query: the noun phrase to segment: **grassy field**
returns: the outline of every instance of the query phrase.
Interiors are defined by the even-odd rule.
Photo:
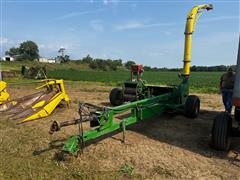
[[[122,133],[118,133],[97,139],[87,145],[82,153],[77,157],[66,154],[64,159],[60,160],[57,156],[66,142],[67,138],[78,133],[78,126],[64,128],[60,131],[51,135],[49,133],[50,126],[54,120],[61,122],[78,118],[78,101],[86,102],[100,106],[109,106],[108,102],[109,92],[113,85],[117,85],[129,78],[129,71],[124,71],[110,72],[94,71],[76,66],[72,70],[69,66],[57,65],[49,69],[49,77],[65,79],[65,88],[71,99],[70,106],[65,108],[62,106],[55,109],[51,116],[38,120],[22,124],[17,124],[20,120],[11,120],[0,114],[0,131],[1,137],[0,160],[0,179],[83,179],[188,179],[239,179],[240,175],[238,163],[237,159],[232,161],[236,154],[215,151],[209,146],[212,123],[217,113],[223,110],[223,106],[220,95],[216,94],[207,94],[195,93],[201,98],[201,111],[198,119],[192,120],[180,114],[162,114],[146,121],[142,121],[126,129],[126,142],[122,144]],[[217,93],[220,73],[215,72],[211,73],[203,72],[201,73],[192,73],[190,80],[192,93],[196,91]],[[8,91],[13,99],[29,94],[35,93],[36,80],[19,78],[11,79],[5,79],[9,84]],[[178,84],[180,80],[177,75],[177,72],[145,72],[144,77],[149,83],[158,84]],[[237,139],[233,140],[233,152],[238,151],[239,143]],[[10,67],[15,71],[19,71],[19,66],[14,63]],[[89,129],[89,125],[87,122],[83,124],[84,129]],[[4,66],[4,70],[8,69],[9,64]],[[120,119],[125,118],[121,115]],[[236,161],[237,165],[233,165]]]
[[[65,80],[74,81],[100,82],[104,85],[113,86],[120,86],[125,80],[129,79],[130,72],[125,70],[113,71],[94,71],[88,68],[86,64],[77,64],[72,62],[67,64],[40,64],[42,65],[46,65],[48,72],[48,78],[54,78],[59,79],[61,78]],[[223,72],[192,72],[190,79],[190,89],[192,92],[209,93],[218,93],[219,91],[218,86],[219,88],[219,79],[222,73]],[[167,85],[175,85],[179,84],[180,80],[178,77],[178,72],[152,72],[146,71],[143,75],[143,79],[152,84]],[[12,70],[16,71],[20,74],[21,65],[33,66],[33,63],[29,62],[1,62],[2,70]],[[9,82],[13,82],[10,79]],[[20,81],[26,81],[25,79]]]
[[[67,69],[63,70],[55,70],[49,71],[48,76],[52,78],[62,78],[68,80],[79,81],[83,81],[102,82],[108,85],[119,85],[123,82],[128,79],[130,75],[128,71],[118,71],[114,72],[110,71],[105,72],[99,71],[84,71],[72,69]],[[208,93],[218,93],[219,79],[221,72],[192,72],[190,79],[190,89],[195,92]],[[148,83],[166,85],[175,85],[179,84],[180,80],[177,72],[144,72],[143,79],[147,81]]]
[[[223,110],[223,106],[220,95],[212,94],[197,94],[201,100],[201,112],[197,119],[190,119],[180,114],[163,114],[154,118],[142,121],[130,127],[127,127],[126,136],[126,142],[122,144],[122,132],[100,138],[93,141],[86,146],[82,153],[77,157],[65,154],[65,160],[61,161],[57,156],[66,142],[68,137],[78,133],[78,125],[64,128],[59,131],[49,136],[49,128],[54,120],[61,122],[78,118],[78,101],[82,101],[101,106],[106,106],[108,103],[108,87],[95,85],[105,83],[70,81],[66,81],[65,86],[67,92],[72,100],[69,108],[63,107],[56,108],[52,116],[22,124],[17,124],[21,120],[12,120],[0,115],[0,132],[1,136],[0,161],[0,179],[3,180],[17,179],[22,180],[51,180],[92,179],[96,180],[135,179],[230,179],[237,180],[240,176],[238,159],[233,161],[235,154],[215,151],[209,146],[212,123],[214,118],[218,112]],[[16,86],[9,85],[9,92],[12,99],[36,92],[34,83],[27,86],[24,84],[14,85]],[[239,152],[240,143],[239,139],[233,139],[234,151]],[[84,129],[89,129],[89,122],[83,123]],[[121,115],[119,119],[126,117]]]

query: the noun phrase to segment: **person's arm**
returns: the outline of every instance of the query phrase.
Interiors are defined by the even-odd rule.
[[[235,77],[236,76],[234,72],[233,74],[232,83],[232,89],[234,89]]]
[[[222,88],[223,76],[223,74],[220,79],[220,83],[219,87],[220,91]]]

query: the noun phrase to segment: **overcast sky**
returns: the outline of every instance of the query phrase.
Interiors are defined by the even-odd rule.
[[[199,4],[206,3],[206,1],[200,1],[180,0],[176,1],[146,0],[141,1],[119,0],[86,0],[88,1],[67,0],[63,1],[59,0],[1,0],[1,33],[0,37],[1,57],[9,47],[16,46],[21,42],[27,40],[31,40],[37,43],[39,47],[41,56],[50,58],[57,56],[57,52],[60,47],[64,47],[72,59],[78,59],[89,54],[93,57],[132,60],[149,66],[164,67],[181,67],[183,58],[184,32],[186,15],[193,6]],[[236,62],[238,39],[240,26],[239,19],[239,1],[208,1],[208,3],[212,3],[214,7],[213,11],[205,12],[197,24],[196,30],[193,36],[192,65],[206,65],[235,64]]]

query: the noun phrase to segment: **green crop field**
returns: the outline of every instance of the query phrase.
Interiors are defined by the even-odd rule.
[[[57,70],[52,70],[48,72],[48,77],[53,78],[61,78],[66,80],[81,81],[103,82],[109,85],[119,85],[126,80],[129,79],[130,73],[126,71],[89,71],[84,70],[84,71],[72,69],[59,69]],[[190,89],[195,92],[208,93],[217,93],[220,91],[218,90],[219,84],[219,79],[222,73],[220,72],[192,72],[190,79]],[[148,83],[166,85],[175,85],[179,84],[180,80],[177,72],[152,72],[146,71],[143,75],[143,79],[147,81]]]
[[[87,67],[87,65],[81,64],[77,64],[73,62],[65,64],[46,64],[27,62],[1,62],[2,70],[13,70],[19,73],[22,65],[32,66],[37,64],[46,66],[48,72],[47,74],[48,78],[62,79],[72,81],[80,81],[97,82],[101,82],[105,85],[116,86],[120,86],[124,81],[129,79],[130,75],[130,72],[124,69],[116,71],[95,71]],[[190,78],[190,89],[192,92],[209,93],[219,93],[219,80],[222,72],[192,72]],[[161,71],[145,71],[142,79],[146,80],[148,83],[162,85],[175,85],[179,84],[180,80],[178,77],[178,72]],[[26,81],[30,81],[22,78],[19,82]],[[8,79],[8,82],[15,82],[15,80]]]

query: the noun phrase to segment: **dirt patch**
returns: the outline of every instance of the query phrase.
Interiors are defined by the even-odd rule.
[[[201,100],[201,112],[199,118],[194,120],[185,117],[181,115],[172,116],[164,114],[159,117],[141,122],[128,128],[125,145],[121,140],[123,134],[117,133],[102,140],[97,140],[85,148],[82,154],[77,157],[67,156],[66,161],[56,161],[54,158],[55,154],[60,150],[67,137],[77,133],[77,127],[73,127],[67,128],[51,136],[48,133],[50,125],[53,120],[61,121],[78,118],[77,107],[77,101],[83,101],[100,105],[104,105],[108,104],[108,92],[111,88],[96,85],[82,84],[67,84],[66,88],[72,100],[70,108],[59,108],[49,117],[27,123],[20,125],[16,125],[16,121],[5,120],[2,116],[0,121],[1,147],[0,152],[1,156],[0,179],[95,179],[121,179],[126,178],[147,179],[157,179],[161,178],[168,179],[190,179],[194,178],[203,179],[239,179],[240,175],[240,167],[230,161],[233,155],[212,150],[209,145],[212,122],[217,112],[223,109],[220,95],[198,94]],[[33,85],[23,86],[18,86],[8,87],[12,98],[35,92]],[[240,146],[237,138],[233,143],[233,149],[237,150]]]

